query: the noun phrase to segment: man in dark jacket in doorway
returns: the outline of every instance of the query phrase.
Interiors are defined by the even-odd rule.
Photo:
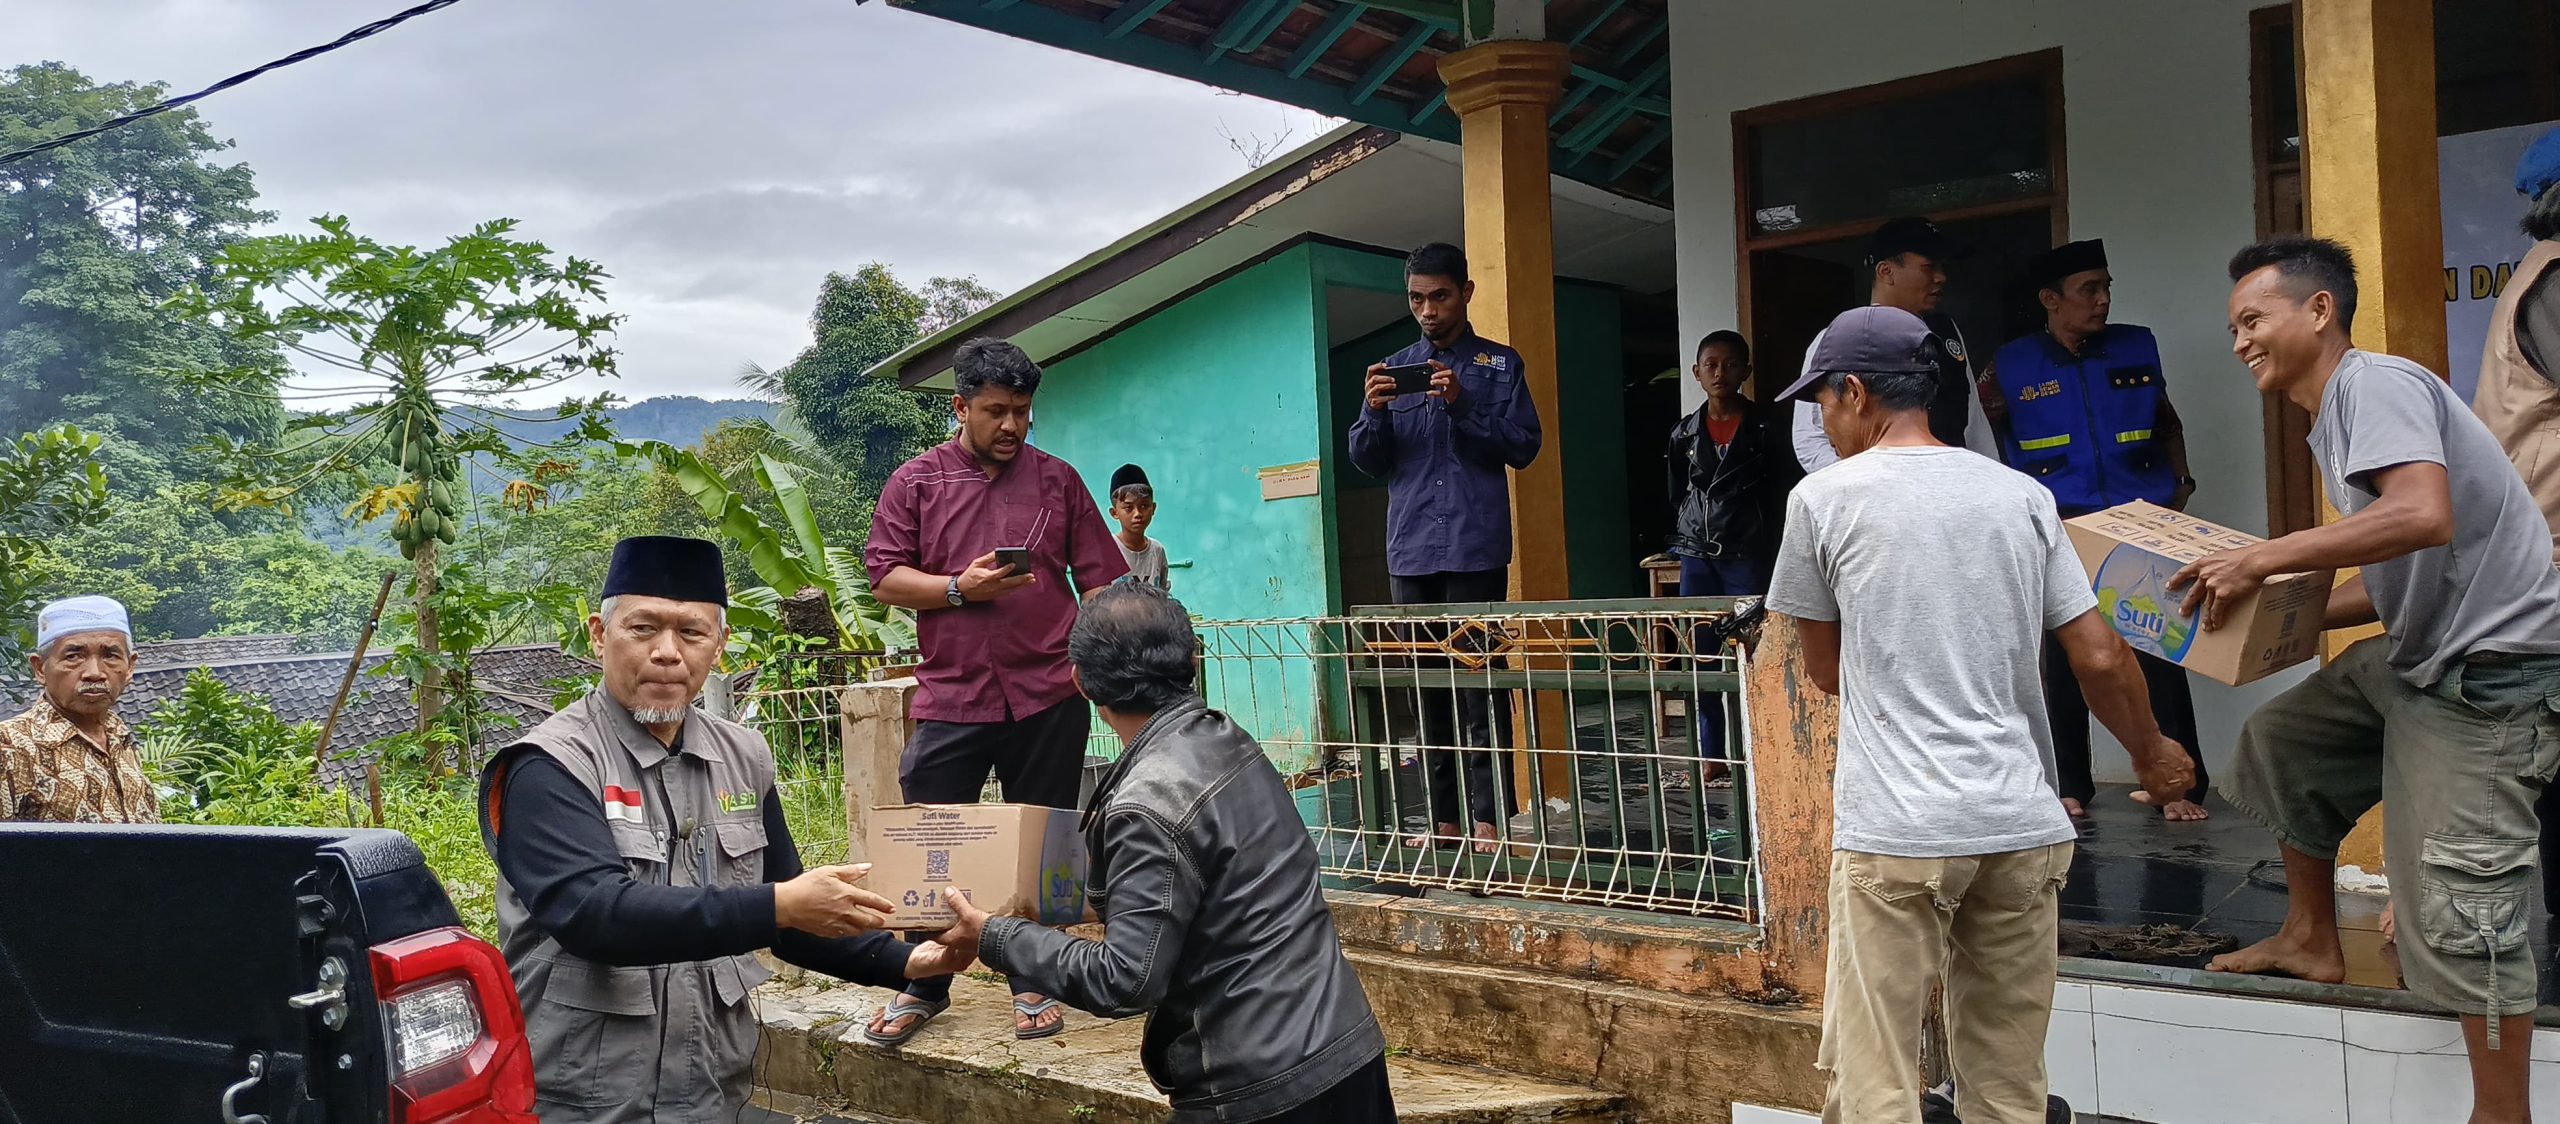
[[[1752,370],[1749,344],[1738,332],[1720,329],[1701,340],[1691,372],[1706,397],[1701,406],[1674,425],[1666,458],[1669,490],[1677,512],[1669,550],[1679,561],[1681,596],[1754,596],[1764,593],[1784,519],[1787,495],[1804,475],[1791,447],[1788,416],[1783,410],[1761,406],[1741,394]],[[1725,717],[1723,693],[1698,693],[1691,701],[1695,729],[1708,780],[1723,773],[1722,761],[1739,757],[1724,750]]]
[[[1363,407],[1348,434],[1350,460],[1365,473],[1388,480],[1387,554],[1393,599],[1399,605],[1506,602],[1513,546],[1508,471],[1528,468],[1541,449],[1542,431],[1519,352],[1477,334],[1467,313],[1474,291],[1463,250],[1437,242],[1412,251],[1405,268],[1408,304],[1424,338],[1368,370]],[[1495,763],[1509,740],[1509,704],[1495,692],[1477,687],[1417,691],[1422,730],[1421,771],[1435,833],[1408,841],[1408,846],[1449,845],[1468,836],[1461,817],[1471,818],[1476,853],[1493,854],[1498,848],[1497,826],[1508,814]],[[1401,394],[1387,367],[1426,363],[1433,369],[1426,391]]]

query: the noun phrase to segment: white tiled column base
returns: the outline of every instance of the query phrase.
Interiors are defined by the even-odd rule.
[[[2170,1124],[2438,1124],[2469,1104],[2469,1078],[2458,1023],[2450,1017],[2418,1016],[2169,989],[2069,981],[2058,984],[2046,1052],[2050,1088],[2080,1112]],[[2531,1064],[2533,1102],[2548,1111],[2560,1111],[2560,1030],[2545,1028],[2535,1032]],[[1812,1124],[1818,1117],[1792,1110],[1735,1104],[1733,1124]]]

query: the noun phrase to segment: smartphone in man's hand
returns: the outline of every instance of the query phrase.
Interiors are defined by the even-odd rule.
[[[994,551],[997,567],[1012,566],[1011,576],[1020,576],[1030,572],[1031,562],[1031,550],[1027,547],[999,547]]]
[[[1431,390],[1431,380],[1436,368],[1428,362],[1386,366],[1382,373],[1395,380],[1395,390],[1398,395],[1422,393]]]

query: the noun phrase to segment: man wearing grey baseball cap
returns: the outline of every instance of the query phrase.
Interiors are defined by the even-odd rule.
[[[1922,1081],[1917,1058],[1933,977],[1909,966],[1946,964],[1947,1031],[1961,1118],[1971,1124],[2034,1124],[2048,1118],[2043,1050],[2056,978],[2057,892],[2069,869],[2076,831],[2047,782],[2043,765],[2050,747],[2038,657],[2047,631],[2063,646],[2093,714],[2129,748],[2146,792],[2182,794],[2193,781],[2186,751],[2158,731],[2135,657],[2103,618],[2048,490],[1993,460],[1944,443],[1931,431],[1930,406],[1938,391],[1938,342],[1920,318],[1898,308],[1866,307],[1844,313],[1827,328],[1805,372],[1781,397],[1820,404],[1822,429],[1842,459],[1793,491],[1766,607],[1796,621],[1813,682],[1843,699],[1835,783],[1826,1022],[1819,1063],[1829,1073],[1826,1122],[1916,1120]]]

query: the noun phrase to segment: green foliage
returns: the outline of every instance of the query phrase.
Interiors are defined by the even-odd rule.
[[[557,262],[548,246],[512,237],[513,220],[492,220],[431,249],[385,244],[354,233],[343,216],[316,218],[319,235],[272,235],[234,243],[213,257],[215,285],[191,286],[167,303],[178,312],[219,326],[241,341],[280,346],[309,362],[336,369],[342,383],[328,395],[359,398],[361,405],[296,421],[290,440],[274,443],[214,440],[230,476],[218,500],[227,506],[284,508],[329,484],[362,488],[344,513],[362,523],[391,515],[390,535],[416,567],[411,593],[414,646],[435,656],[471,650],[442,638],[437,600],[439,546],[458,541],[471,491],[465,486],[466,457],[522,458],[525,446],[500,429],[509,397],[554,388],[574,377],[613,375],[615,315],[599,311],[606,274],[595,263],[571,256]],[[551,419],[577,425],[555,448],[610,438],[602,398],[562,400]],[[272,366],[180,372],[185,385],[256,395],[277,374]],[[431,658],[418,670],[419,711],[423,728],[443,705],[442,658]],[[507,491],[538,489],[534,482],[516,480]]]
[[[547,634],[576,632],[586,607],[580,590],[563,584],[511,590],[484,581],[478,569],[462,564],[445,565],[441,581],[422,602],[396,617],[392,657],[369,674],[400,676],[413,683],[439,683],[448,705],[422,717],[420,728],[405,739],[392,739],[395,750],[422,766],[427,776],[440,776],[449,765],[466,761],[461,749],[482,744],[485,736],[515,724],[515,719],[488,707],[474,680],[470,653]],[[416,616],[422,611],[434,614],[440,640],[432,645],[422,639]]]
[[[254,208],[255,188],[249,167],[209,159],[231,145],[214,137],[194,109],[183,109],[150,117],[91,139],[0,167],[0,428],[12,432],[63,422],[124,436],[162,456],[207,437],[269,441],[279,433],[284,413],[271,396],[275,345],[236,338],[161,308],[161,300],[193,284],[227,295],[208,263],[252,227],[273,217]],[[45,62],[0,72],[0,149],[11,149],[159,102],[168,92],[160,84],[97,84],[67,66]],[[264,373],[247,385],[260,393],[209,400],[149,374],[166,369],[250,368]],[[189,461],[172,464],[191,476]]]
[[[333,646],[350,646],[372,603],[382,573],[399,565],[387,552],[355,547],[334,549],[310,539],[304,529],[281,520],[214,513],[209,483],[163,483],[155,490],[131,490],[111,463],[113,517],[51,538],[51,552],[27,567],[27,579],[44,598],[91,592],[116,597],[131,610],[138,635],[145,639],[198,636],[291,633]],[[109,441],[109,452],[131,445]]]
[[[137,729],[137,738],[153,745],[157,778],[164,790],[163,816],[180,815],[186,823],[258,823],[282,809],[297,807],[312,783],[317,727],[282,721],[263,698],[234,692],[207,670],[191,672],[177,697],[161,704]]]
[[[160,706],[136,731],[146,766],[163,795],[162,816],[169,823],[235,826],[355,827],[369,819],[359,792],[323,788],[314,777],[315,726],[284,723],[261,698],[232,691],[205,671],[191,675],[178,697]],[[413,839],[471,930],[487,940],[495,937],[495,870],[478,833],[476,788],[468,778],[429,779],[418,767],[425,744],[450,737],[441,727],[432,733],[403,735],[369,748],[382,764],[384,825]]]
[[[432,249],[384,244],[355,233],[342,216],[322,216],[318,235],[275,235],[237,242],[214,256],[215,288],[192,286],[168,302],[179,313],[219,326],[240,340],[278,345],[312,363],[337,369],[345,383],[328,394],[364,398],[363,404],[297,421],[292,444],[222,443],[232,475],[223,498],[233,505],[287,507],[317,481],[357,479],[371,484],[349,509],[365,521],[391,514],[393,537],[412,558],[428,541],[455,542],[464,516],[464,458],[516,451],[499,422],[518,417],[499,407],[512,395],[549,389],[577,376],[613,374],[615,351],[606,344],[618,318],[590,307],[603,298],[601,267],[573,256],[556,263],[548,246],[511,237],[513,220],[491,220]],[[278,373],[270,367],[180,371],[185,384],[254,393]],[[552,420],[576,419],[575,439],[595,441],[610,433],[599,413],[607,401],[569,399],[556,409]],[[372,483],[384,467],[397,468],[396,483]]]
[[[805,589],[820,590],[839,651],[876,651],[913,645],[914,635],[912,616],[879,602],[871,594],[860,564],[848,549],[830,548],[823,539],[797,470],[768,456],[759,456],[753,475],[783,514],[788,532],[776,529],[747,505],[744,499],[693,453],[658,442],[616,442],[623,455],[650,461],[672,477],[719,533],[746,555],[751,570],[766,584],[733,592],[730,613],[733,629],[782,631],[779,610],[784,599]]]
[[[416,843],[469,930],[487,941],[496,941],[496,869],[480,835],[476,781],[465,776],[430,780],[412,773],[385,781],[383,792],[384,827],[404,834]]]
[[[950,428],[949,409],[938,395],[907,390],[891,378],[868,376],[867,371],[924,336],[928,325],[941,326],[992,300],[994,295],[972,279],[937,279],[927,285],[929,297],[906,289],[883,264],[874,261],[848,274],[830,273],[823,282],[810,322],[815,341],[789,364],[772,373],[795,416],[843,474],[842,485],[860,496],[876,496],[896,467],[943,438]]]
[[[35,637],[25,623],[32,619],[38,591],[31,565],[50,554],[49,544],[56,535],[102,522],[109,512],[107,478],[96,456],[101,440],[66,425],[20,436],[15,442],[0,446],[0,620],[11,624],[0,632],[0,666],[15,672]]]

